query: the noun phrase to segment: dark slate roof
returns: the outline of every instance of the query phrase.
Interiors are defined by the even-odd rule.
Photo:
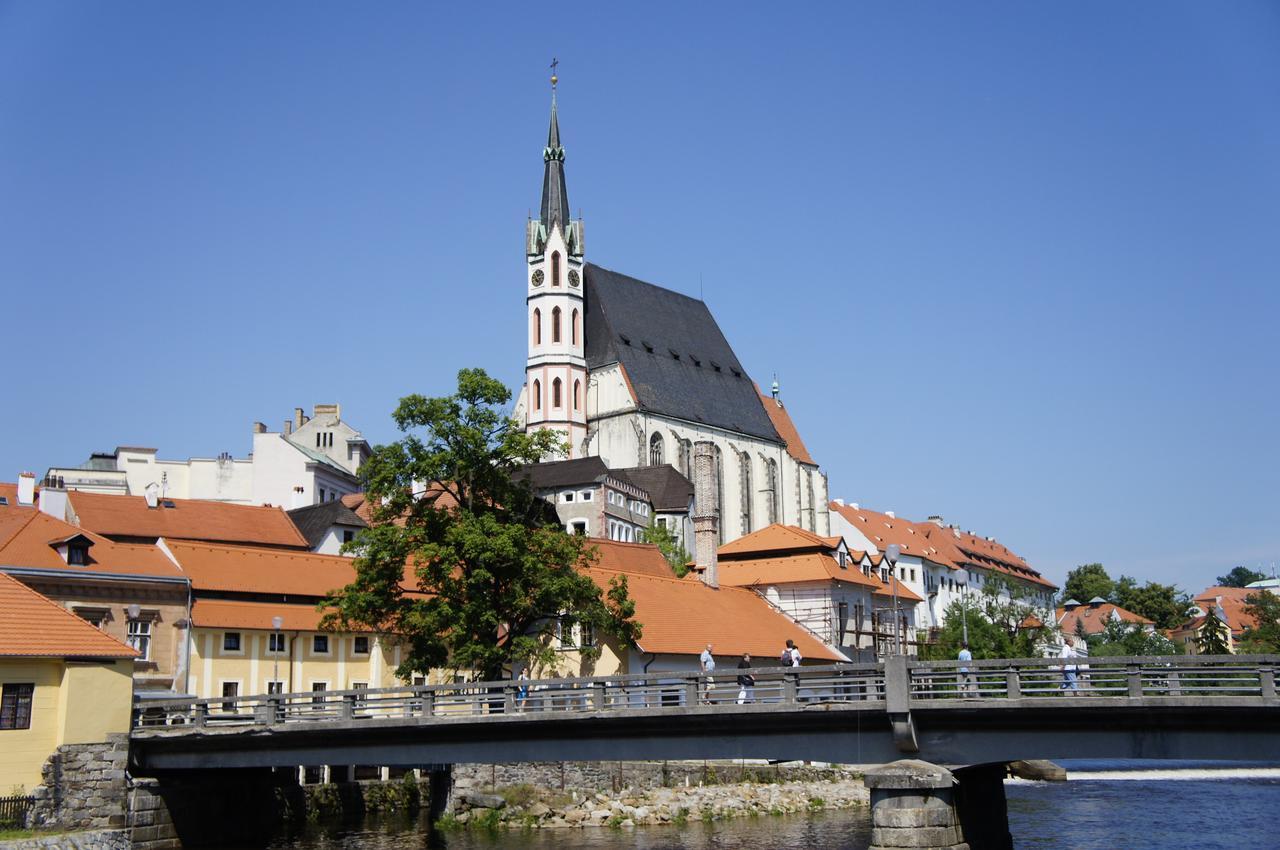
[[[656,466],[637,467],[611,470],[613,475],[624,479],[648,493],[654,510],[659,511],[684,511],[688,509],[694,494],[694,488],[691,482],[669,463]]]
[[[541,206],[541,221],[549,235],[555,223],[567,229],[570,219],[564,168],[564,150],[560,143],[556,102],[553,94],[547,145],[544,151],[544,182]]]
[[[330,501],[295,509],[287,512],[290,519],[307,541],[310,548],[315,548],[323,539],[328,530],[335,525],[348,526],[359,528],[367,528],[368,524],[340,500],[336,499]]]
[[[589,369],[622,362],[642,410],[734,431],[782,443],[749,378],[704,302],[588,263],[585,267],[585,354]]]
[[[597,456],[535,464],[521,468],[515,474],[515,478],[525,478],[534,490],[592,484],[601,481],[610,472],[604,462]]]

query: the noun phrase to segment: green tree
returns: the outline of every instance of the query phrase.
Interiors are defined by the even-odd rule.
[[[1207,614],[1199,633],[1196,638],[1196,643],[1199,654],[1206,655],[1225,655],[1229,653],[1227,626],[1211,609]]]
[[[1010,643],[1005,632],[990,621],[971,597],[953,600],[947,607],[943,618],[944,622],[934,643],[921,647],[921,657],[927,660],[946,660],[955,659],[963,643],[966,626],[969,646],[975,659],[1001,658],[1009,657]]]
[[[690,556],[683,543],[667,525],[652,520],[648,528],[640,532],[640,541],[656,545],[678,578],[686,575],[689,569]]]
[[[1110,620],[1102,633],[1088,637],[1089,653],[1091,657],[1118,656],[1156,656],[1181,654],[1176,645],[1159,633],[1150,632],[1133,624],[1120,621]]]
[[[556,657],[549,640],[558,622],[580,622],[631,647],[641,634],[624,579],[616,579],[603,592],[582,569],[594,562],[595,550],[585,538],[566,533],[525,481],[513,477],[513,471],[564,447],[558,435],[546,430],[528,434],[502,411],[511,393],[481,369],[462,369],[454,395],[434,398],[412,395],[403,398],[392,415],[404,438],[376,449],[361,470],[372,511],[372,525],[351,544],[356,574],[353,583],[331,593],[322,604],[336,609],[323,618],[323,627],[345,629],[356,626],[397,634],[408,651],[396,674],[404,678],[438,667],[473,670],[486,679],[501,678],[504,666],[518,660],[551,665]]]
[[[1218,586],[1243,588],[1256,581],[1261,581],[1267,578],[1266,574],[1241,566],[1236,566],[1225,575],[1217,578]]]
[[[1246,653],[1267,654],[1280,653],[1280,597],[1265,588],[1246,596],[1246,606],[1244,611],[1254,619],[1255,625],[1246,627],[1240,641],[1240,650]]]
[[[1116,583],[1114,596],[1109,600],[1125,609],[1154,621],[1158,629],[1171,629],[1185,621],[1192,600],[1174,586],[1149,581],[1139,587],[1136,580],[1128,576],[1121,576]]]
[[[1098,562],[1079,566],[1069,572],[1061,592],[1063,601],[1070,600],[1085,603],[1095,597],[1111,600],[1115,585],[1103,565]]]

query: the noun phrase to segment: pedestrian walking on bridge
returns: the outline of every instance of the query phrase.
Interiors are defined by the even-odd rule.
[[[737,682],[739,686],[739,691],[736,704],[742,704],[754,702],[754,677],[751,673],[751,657],[749,653],[744,653],[741,660],[737,666],[738,670]]]
[[[707,643],[706,647],[700,656],[700,667],[703,678],[701,701],[705,704],[711,704],[711,696],[714,680],[711,675],[716,666],[713,654],[713,647],[712,643]]]

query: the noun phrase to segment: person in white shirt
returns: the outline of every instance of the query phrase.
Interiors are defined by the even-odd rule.
[[[961,663],[958,669],[958,675],[960,690],[963,696],[978,696],[973,673],[966,662],[970,662],[974,659],[966,641],[956,657]]]
[[[1064,637],[1063,644],[1059,653],[1063,678],[1061,688],[1064,691],[1074,692],[1078,691],[1077,678],[1077,667],[1073,660],[1076,656],[1070,637]]]
[[[700,666],[703,677],[702,694],[702,702],[709,705],[711,701],[711,692],[714,684],[714,680],[711,675],[715,668],[715,661],[712,653],[713,647],[711,643],[707,643],[705,650],[700,654]]]

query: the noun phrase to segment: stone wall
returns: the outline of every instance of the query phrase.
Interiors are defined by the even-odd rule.
[[[128,830],[100,830],[41,836],[0,842],[0,850],[131,850]]]
[[[88,830],[126,827],[128,734],[109,735],[106,742],[62,745],[47,759],[42,769],[42,783],[32,792],[35,799],[27,823],[32,827]]]

